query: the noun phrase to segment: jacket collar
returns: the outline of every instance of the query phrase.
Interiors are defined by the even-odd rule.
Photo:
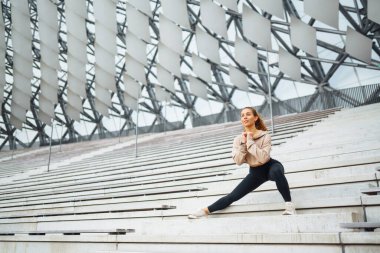
[[[259,139],[268,133],[266,132],[268,131],[264,131],[260,130],[260,135],[259,133],[258,137],[254,138],[254,140],[258,140]]]

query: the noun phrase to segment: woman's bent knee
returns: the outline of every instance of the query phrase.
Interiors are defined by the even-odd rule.
[[[276,180],[274,179],[280,178],[284,176],[284,168],[281,163],[276,163],[272,165],[269,172],[269,178],[272,180]]]

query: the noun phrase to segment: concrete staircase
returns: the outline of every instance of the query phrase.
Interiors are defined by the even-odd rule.
[[[248,169],[246,165],[236,166],[231,159],[232,138],[241,132],[241,125],[237,122],[144,136],[140,140],[137,159],[131,139],[112,145],[102,145],[100,141],[90,151],[77,146],[76,155],[58,161],[49,173],[41,168],[1,178],[0,193],[0,253],[21,252],[114,252],[260,252],[380,252],[380,231],[367,232],[362,228],[346,228],[341,224],[380,222],[380,196],[361,193],[367,191],[373,192],[379,186],[380,150],[380,104],[356,108],[297,114],[275,118],[275,132],[272,138],[273,148],[271,156],[283,163],[290,186],[293,200],[297,207],[297,216],[282,216],[283,201],[273,182],[268,182],[229,207],[202,219],[188,221],[187,214],[211,203],[232,190],[246,174]],[[114,233],[123,228],[130,233]]]

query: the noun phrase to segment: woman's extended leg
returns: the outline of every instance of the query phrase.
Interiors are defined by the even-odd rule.
[[[265,171],[260,168],[261,169],[250,169],[252,170],[243,180],[232,192],[225,196],[221,198],[207,208],[210,213],[220,210],[224,209],[232,203],[240,199],[246,195],[250,192],[257,188],[262,184],[268,180],[265,174],[266,174]]]
[[[250,169],[250,173],[242,180],[232,192],[216,201],[216,202],[206,208],[201,209],[196,212],[189,215],[188,218],[193,219],[199,218],[213,212],[224,209],[232,203],[238,200],[247,194],[255,189],[268,180],[267,173],[267,169],[263,167],[259,168]]]

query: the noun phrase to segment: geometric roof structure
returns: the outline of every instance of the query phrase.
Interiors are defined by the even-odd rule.
[[[380,12],[378,4],[368,1],[373,7],[369,13],[364,1],[279,1],[165,0],[101,0],[94,5],[95,0],[5,0],[1,6],[0,31],[0,98],[0,151],[6,146],[13,148],[17,145],[27,147],[37,143],[47,145],[52,135],[55,140],[68,141],[90,139],[94,136],[116,136],[120,132],[133,130],[136,125],[148,127],[148,131],[158,124],[174,125],[178,123],[191,126],[193,118],[217,113],[221,114],[248,105],[267,105],[271,103],[269,93],[275,101],[282,101],[293,96],[312,95],[307,104],[300,109],[285,105],[293,112],[308,111],[317,97],[325,91],[330,91],[350,103],[355,104],[355,98],[340,92],[339,88],[379,82],[380,64],[380,25],[375,15]],[[281,65],[286,67],[280,69],[279,58],[280,51],[291,57],[282,57]],[[240,78],[230,78],[231,68]],[[287,59],[295,60],[301,64],[287,64]],[[194,62],[200,62],[205,68],[194,67]],[[242,49],[247,48],[248,55],[243,59]],[[241,79],[248,83],[233,83]],[[310,34],[303,40],[301,34]],[[262,42],[256,38],[269,38]],[[190,81],[197,85],[190,88]],[[253,62],[249,62],[251,54]]]

